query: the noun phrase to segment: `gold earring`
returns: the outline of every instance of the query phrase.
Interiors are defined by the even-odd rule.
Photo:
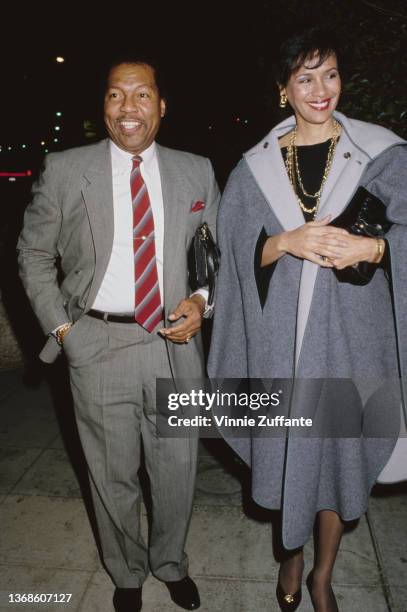
[[[279,104],[280,108],[285,108],[287,104],[287,95],[285,93],[281,93],[280,96],[280,100]]]

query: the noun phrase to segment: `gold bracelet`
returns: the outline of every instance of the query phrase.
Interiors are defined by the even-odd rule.
[[[379,263],[381,260],[384,252],[385,244],[384,240],[380,238],[376,238],[376,250],[375,257],[373,261],[373,263]]]
[[[72,327],[72,323],[68,323],[64,324],[61,326],[56,330],[55,335],[57,342],[61,347],[65,336],[71,328]]]

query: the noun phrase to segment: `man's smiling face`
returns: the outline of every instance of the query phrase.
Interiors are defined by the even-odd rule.
[[[134,155],[139,155],[153,142],[159,129],[161,120],[165,113],[165,102],[161,97],[156,83],[154,69],[146,64],[137,64],[123,63],[113,68],[109,74],[104,103],[104,121],[110,137],[115,144],[122,149]]]

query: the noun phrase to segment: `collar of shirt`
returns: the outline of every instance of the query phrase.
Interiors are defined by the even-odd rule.
[[[128,174],[132,167],[132,162],[133,154],[120,148],[110,139],[110,145],[112,164],[112,171],[113,177],[124,173]],[[148,173],[151,169],[157,158],[156,145],[154,141],[150,146],[141,153],[141,155],[143,162],[143,170]]]

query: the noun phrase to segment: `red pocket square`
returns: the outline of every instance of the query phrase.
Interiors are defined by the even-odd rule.
[[[201,201],[198,201],[194,203],[191,208],[191,212],[196,212],[201,210],[205,208],[205,202]]]

